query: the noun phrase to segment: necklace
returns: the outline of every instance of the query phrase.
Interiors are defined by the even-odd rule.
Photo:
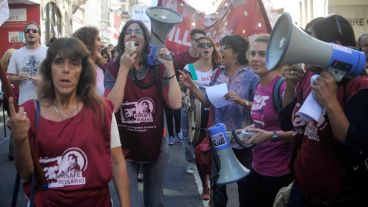
[[[55,103],[54,107],[54,111],[61,117],[65,119],[67,119],[74,116],[78,113],[79,109],[78,111],[78,105],[77,103],[76,109],[73,114],[69,115],[67,115],[59,109],[56,105]]]
[[[137,70],[134,68],[133,68],[130,70],[129,70],[128,74],[130,78],[131,79],[135,81],[136,80],[142,80],[146,75],[149,69],[148,67],[144,67],[142,68],[138,70]]]

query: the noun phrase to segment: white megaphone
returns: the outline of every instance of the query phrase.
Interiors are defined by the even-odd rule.
[[[230,144],[229,139],[226,132],[226,126],[222,123],[218,123],[208,128],[208,133],[210,137],[213,146],[216,150],[219,156],[220,160],[221,169],[220,170],[220,174],[216,182],[218,184],[225,184],[235,182],[241,179],[249,174],[249,169],[245,168],[238,160],[235,156]]]
[[[364,70],[366,58],[364,53],[350,48],[335,44],[324,42],[312,37],[293,24],[289,13],[283,13],[278,19],[272,32],[269,44],[267,49],[266,66],[270,70],[274,69],[281,65],[287,64],[302,63],[318,65],[327,69],[332,72],[336,81],[340,81],[343,76],[347,75],[353,77],[360,75]]]
[[[172,10],[166,8],[158,7],[150,7],[145,11],[151,22],[151,37],[148,58],[147,62],[151,65],[158,65],[159,63],[157,59],[157,51],[164,46],[164,42],[167,35],[174,26],[176,24],[182,22],[183,18],[176,12]],[[171,59],[171,54],[167,54],[164,58]]]

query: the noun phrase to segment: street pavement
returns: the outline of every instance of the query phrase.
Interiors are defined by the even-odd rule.
[[[164,201],[166,207],[208,207],[208,202],[203,202],[200,197],[202,191],[197,171],[193,174],[187,174],[185,171],[187,163],[186,164],[182,143],[177,142],[173,145],[169,146],[170,152],[169,166],[168,167],[164,184]],[[0,207],[8,207],[10,206],[16,172],[13,162],[8,161],[8,143],[9,131],[7,131],[7,137],[4,136],[4,128],[2,116],[0,112],[0,170],[1,174],[0,179]],[[227,188],[229,200],[227,207],[238,207],[237,189],[236,184],[230,184]],[[21,186],[18,197],[18,206],[22,207],[27,205],[23,193]],[[118,205],[117,197],[112,183],[110,183],[110,188],[114,202],[114,207]],[[142,202],[142,183],[139,184],[140,194],[140,199]]]

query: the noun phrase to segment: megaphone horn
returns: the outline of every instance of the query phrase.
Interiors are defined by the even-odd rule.
[[[363,72],[365,64],[365,57],[364,53],[353,49],[332,43],[326,43],[310,36],[292,23],[292,20],[290,14],[284,12],[278,19],[272,32],[269,44],[267,49],[266,66],[271,71],[279,66],[286,64],[303,63],[319,65],[322,67],[331,69],[353,77],[359,75]]]
[[[145,11],[151,22],[151,32],[150,49],[150,53],[148,56],[148,63],[151,65],[157,65],[158,63],[156,56],[157,52],[157,50],[164,46],[164,42],[165,40],[167,35],[174,26],[176,24],[182,22],[183,18],[176,12],[170,9],[161,7],[150,7]]]
[[[218,123],[208,128],[208,133],[211,139],[212,144],[216,150],[219,156],[220,160],[221,169],[220,170],[220,174],[216,182],[218,184],[226,184],[238,181],[244,177],[249,174],[249,170],[241,164],[235,156],[230,144],[229,139],[226,132],[226,126],[222,123]]]

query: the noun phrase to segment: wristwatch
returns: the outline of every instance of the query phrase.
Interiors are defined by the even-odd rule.
[[[274,129],[272,132],[272,136],[271,140],[274,142],[278,141],[279,140],[279,136],[278,136],[276,131]]]

